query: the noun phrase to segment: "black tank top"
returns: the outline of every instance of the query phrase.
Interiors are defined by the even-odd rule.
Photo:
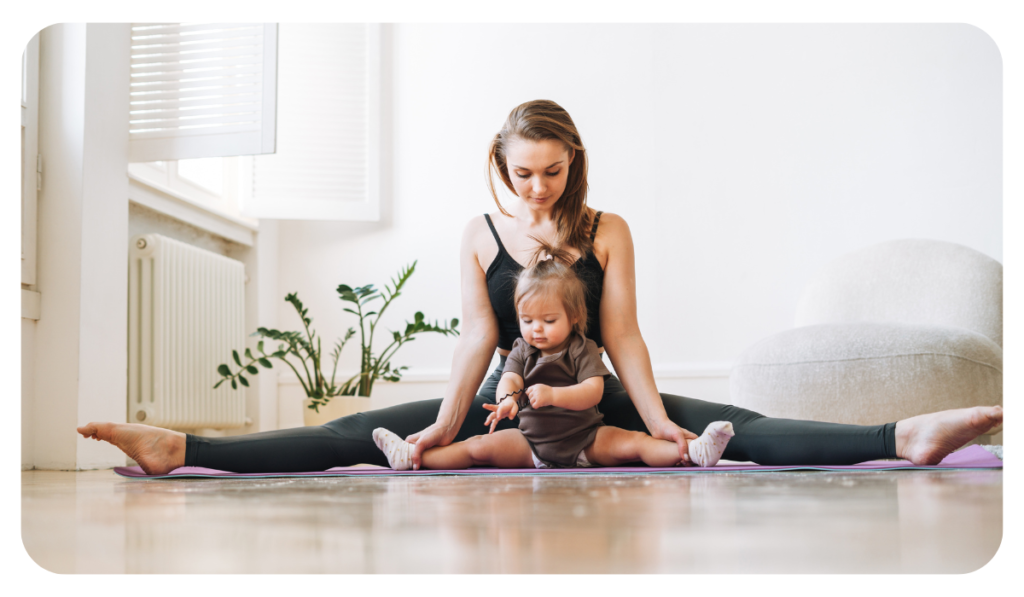
[[[516,338],[522,337],[514,304],[515,277],[524,269],[505,249],[488,214],[483,214],[498,246],[498,254],[487,269],[486,276],[490,301],[497,318],[499,331],[498,348],[510,350]],[[598,347],[603,347],[600,326],[600,303],[602,294],[604,273],[599,261],[592,250],[575,262],[572,267],[587,289],[586,301],[588,317],[586,337],[594,340]],[[602,211],[595,214],[591,237],[593,243]]]

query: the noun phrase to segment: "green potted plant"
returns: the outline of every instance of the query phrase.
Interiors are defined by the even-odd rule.
[[[458,318],[442,324],[428,322],[422,312],[416,312],[412,322],[407,321],[403,331],[389,331],[390,343],[378,354],[373,351],[374,336],[383,315],[414,272],[416,264],[415,260],[411,265],[404,267],[383,291],[376,289],[372,284],[354,288],[341,283],[336,289],[341,300],[352,305],[344,310],[357,316],[361,355],[359,372],[343,381],[336,380],[338,362],[343,348],[356,333],[356,327],[349,328],[344,336],[336,341],[330,356],[333,362],[329,376],[325,373],[321,339],[310,326],[312,319],[295,292],[284,297],[296,310],[303,324],[303,331],[282,331],[260,327],[253,335],[279,342],[277,351],[265,353],[263,339],[258,342],[256,356],[246,347],[244,363],[237,350],[232,350],[232,359],[239,370],[235,371],[227,364],[218,365],[218,373],[223,377],[213,388],[229,381],[235,390],[239,385],[250,386],[245,374],[257,375],[260,367],[272,368],[271,358],[282,361],[295,372],[307,396],[307,424],[365,410],[375,382],[379,380],[398,382],[407,366],[392,366],[392,358],[403,345],[414,340],[417,334],[431,332],[458,336]],[[321,414],[321,408],[330,404],[330,411]],[[356,402],[339,397],[361,397]],[[372,302],[383,301],[375,311]]]

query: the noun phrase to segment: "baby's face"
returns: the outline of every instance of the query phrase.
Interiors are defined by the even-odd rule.
[[[557,352],[571,333],[574,322],[570,320],[561,301],[556,297],[540,295],[534,295],[522,301],[519,306],[519,321],[521,333],[527,343],[545,352]]]

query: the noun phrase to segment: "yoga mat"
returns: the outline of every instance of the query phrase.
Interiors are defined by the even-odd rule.
[[[680,474],[734,472],[767,472],[801,470],[834,471],[970,469],[1000,469],[1004,467],[1001,460],[980,446],[974,445],[948,455],[939,465],[927,466],[917,466],[905,460],[891,461],[870,461],[853,465],[837,466],[806,465],[764,466],[753,464],[720,465],[712,467],[604,467],[561,469],[516,469],[474,468],[462,470],[440,470],[396,471],[388,468],[370,467],[337,467],[322,471],[279,473],[274,472],[256,473],[236,473],[198,467],[181,467],[163,475],[148,475],[139,467],[115,467],[114,472],[123,477],[153,479],[184,478],[227,478],[250,479],[289,477],[367,477],[409,475],[413,476],[452,475],[504,475],[657,474]]]

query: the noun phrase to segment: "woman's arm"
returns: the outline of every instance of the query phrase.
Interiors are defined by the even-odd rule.
[[[679,427],[668,418],[654,379],[649,353],[638,327],[635,274],[634,249],[628,225],[621,217],[605,212],[602,217],[595,245],[600,245],[600,252],[607,255],[600,311],[601,333],[605,349],[624,387],[653,437],[673,441],[679,445],[681,459],[688,462],[687,440],[697,438],[695,434]]]
[[[460,252],[462,315],[462,330],[456,345],[452,363],[451,376],[435,423],[422,431],[408,437],[407,441],[415,444],[412,457],[414,468],[418,469],[423,451],[436,445],[448,445],[453,441],[461,426],[484,377],[497,346],[498,324],[489,299],[485,273],[477,259],[476,247],[480,246],[480,233],[488,231],[483,216],[479,216],[469,222],[464,229]]]

